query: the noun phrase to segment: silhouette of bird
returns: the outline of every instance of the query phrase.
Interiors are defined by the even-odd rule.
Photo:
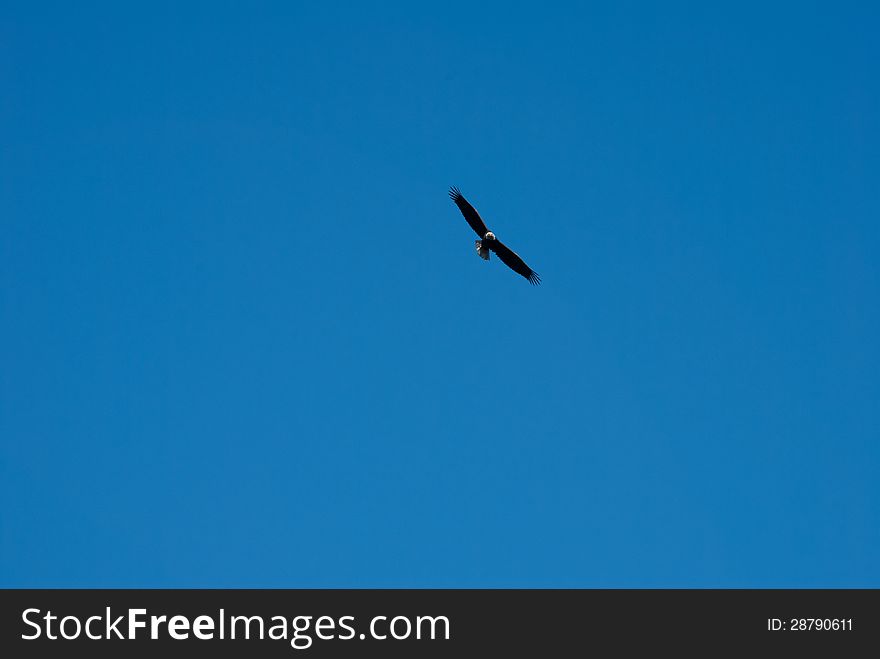
[[[477,234],[480,239],[475,241],[477,253],[485,260],[489,260],[490,252],[494,252],[503,263],[516,272],[524,277],[533,285],[541,284],[540,276],[530,268],[526,264],[518,255],[497,239],[494,233],[489,230],[477,211],[464,197],[456,187],[450,187],[449,196],[455,203],[470,226]]]

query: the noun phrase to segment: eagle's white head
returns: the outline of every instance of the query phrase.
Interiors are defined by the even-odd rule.
[[[487,240],[494,240],[496,239],[494,234],[490,231],[485,234],[484,239]]]

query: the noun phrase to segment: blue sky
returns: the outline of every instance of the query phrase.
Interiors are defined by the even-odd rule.
[[[280,3],[4,4],[0,17],[0,586],[450,587],[721,587],[880,586],[880,260],[879,11],[865,3],[606,3],[384,3],[375,6]],[[457,184],[496,233],[543,276],[541,288],[474,254],[472,233],[445,192]]]

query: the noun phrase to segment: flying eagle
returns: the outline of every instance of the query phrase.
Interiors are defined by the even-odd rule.
[[[541,283],[539,275],[530,268],[526,264],[520,257],[501,242],[495,236],[488,228],[472,205],[464,198],[456,187],[452,187],[448,194],[458,207],[471,228],[476,232],[480,239],[475,241],[477,253],[485,260],[489,260],[490,252],[494,252],[502,262],[513,270],[527,279],[531,284],[536,285]]]

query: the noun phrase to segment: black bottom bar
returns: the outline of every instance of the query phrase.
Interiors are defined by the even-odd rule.
[[[469,656],[482,653],[548,654],[609,650],[622,655],[644,650],[704,653],[727,649],[793,652],[807,650],[841,656],[880,646],[880,590],[860,590],[85,590],[0,590],[1,639],[3,656],[69,656],[71,652],[86,651],[90,657],[117,657],[135,653],[161,654],[163,658],[229,651],[242,656],[357,656],[378,653],[384,656]]]

